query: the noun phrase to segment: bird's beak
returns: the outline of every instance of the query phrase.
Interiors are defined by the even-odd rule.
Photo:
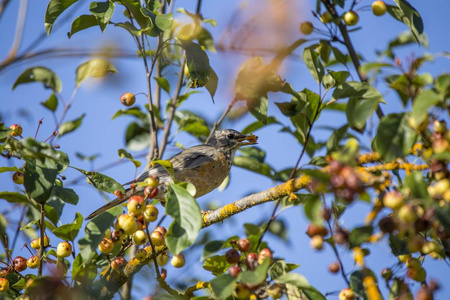
[[[242,146],[246,145],[250,145],[257,144],[258,137],[252,134],[250,134],[250,135],[243,138],[237,140],[238,143]]]

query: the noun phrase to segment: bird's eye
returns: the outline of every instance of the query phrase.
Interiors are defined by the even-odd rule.
[[[235,135],[233,134],[229,134],[228,133],[227,138],[231,140],[235,138]]]

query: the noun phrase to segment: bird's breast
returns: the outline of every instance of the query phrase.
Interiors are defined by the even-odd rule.
[[[227,157],[222,153],[216,151],[213,156],[214,156],[212,161],[205,163],[194,169],[185,169],[179,172],[174,173],[177,180],[192,183],[196,188],[196,193],[195,197],[197,198],[210,192],[216,188],[222,183],[229,173],[230,167]]]

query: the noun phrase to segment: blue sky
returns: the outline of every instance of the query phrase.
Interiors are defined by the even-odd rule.
[[[72,120],[86,113],[81,129],[60,139],[58,143],[70,156],[72,165],[86,169],[90,168],[89,164],[76,158],[74,152],[80,152],[86,155],[101,154],[94,167],[101,167],[118,159],[117,150],[125,147],[124,132],[131,118],[125,117],[110,120],[116,111],[123,108],[118,99],[123,92],[146,92],[145,73],[140,59],[113,59],[119,73],[102,82],[90,81],[82,86],[65,120]],[[0,119],[7,124],[21,123],[24,128],[24,136],[34,136],[38,120],[45,118],[37,139],[44,140],[53,132],[54,124],[52,115],[39,104],[49,96],[50,92],[38,84],[24,85],[10,91],[17,76],[30,66],[45,66],[57,73],[63,83],[63,97],[67,102],[74,88],[75,68],[87,58],[76,57],[35,60],[19,64],[0,72]],[[294,207],[283,212],[279,218],[287,224],[290,241],[287,245],[275,237],[267,236],[267,241],[277,257],[285,257],[286,261],[302,265],[297,271],[302,274],[323,293],[339,290],[346,284],[341,277],[328,274],[327,265],[335,260],[331,248],[326,246],[323,252],[315,252],[309,248],[309,239],[305,234],[308,222],[301,207]],[[212,66],[219,76],[219,84],[214,105],[205,90],[182,105],[181,109],[191,109],[214,123],[232,99],[234,83],[240,64],[252,56],[231,52],[220,52],[208,54]],[[123,30],[110,26],[103,35],[96,27],[76,34],[69,40],[66,34],[70,28],[70,22],[62,23],[58,20],[50,37],[46,37],[33,51],[54,47],[65,48],[94,49],[108,47],[117,47],[131,53],[135,51],[134,41]],[[421,14],[429,40],[429,50],[413,44],[396,52],[402,61],[413,54],[417,56],[424,52],[436,53],[450,50],[450,40],[447,32],[450,3],[444,0],[410,2]],[[360,24],[364,29],[350,34],[356,49],[368,61],[376,59],[375,50],[383,50],[388,42],[407,29],[405,25],[393,20],[390,16],[376,17],[368,10],[360,12]],[[316,6],[314,1],[292,1],[291,6],[281,12],[267,11],[261,13],[277,20],[284,20],[277,29],[261,27],[273,33],[250,37],[251,45],[275,45],[280,41],[292,42],[301,37],[298,29],[300,22],[309,20],[320,26],[309,13]],[[271,125],[257,132],[260,147],[267,152],[267,162],[279,170],[294,165],[301,150],[300,145],[286,134],[279,132],[280,126]],[[212,0],[203,2],[202,9],[203,17],[217,19],[217,27],[208,27],[215,38],[221,36],[232,18],[246,2],[248,7],[243,10],[243,17],[234,21],[233,25],[239,28],[244,20],[262,10],[271,1],[227,1]],[[214,192],[199,199],[200,206],[205,209],[208,202],[220,204],[232,202],[251,192],[263,190],[272,187],[274,183],[263,177],[235,167],[231,174],[230,186],[223,192]],[[268,203],[238,215],[209,230],[216,240],[233,235],[244,236],[243,224],[247,222],[258,223],[269,219],[274,204]],[[99,193],[82,180],[80,184],[73,187],[80,196],[78,207],[67,206],[62,216],[65,222],[72,221],[75,211],[86,215],[105,202]],[[318,92],[318,87],[299,57],[295,56],[286,60],[282,68],[282,76],[298,90],[306,88]],[[44,32],[45,1],[29,1],[27,20],[21,50],[27,48],[29,44]],[[0,60],[6,56],[13,38],[19,1],[13,1],[0,20],[1,35]],[[381,269],[394,263],[387,243],[379,243],[374,247],[367,263],[378,275]],[[370,208],[367,204],[357,203],[343,216],[344,226],[358,225]],[[443,284],[450,275],[450,268],[442,262],[427,260],[426,265],[430,278],[436,278]],[[103,172],[121,182],[127,182],[135,175],[132,163],[125,163]],[[386,88],[381,84],[377,86],[383,94],[387,103],[382,108],[386,113],[402,111],[401,103],[393,93],[386,93]],[[434,62],[427,64],[423,71],[436,75],[450,70],[449,60],[445,58],[437,58]],[[345,123],[344,116],[339,114],[323,115],[317,126],[338,126]],[[88,2],[81,1],[60,17],[67,17],[72,14],[71,19],[88,12]],[[290,100],[284,95],[270,94],[269,114],[284,119],[273,103]],[[12,174],[2,173],[0,177],[1,190],[17,190],[8,177]],[[195,145],[198,141],[181,132],[174,139],[185,146]],[[189,275],[207,280],[212,277],[198,266],[189,270]],[[183,280],[187,269],[169,269],[169,279]],[[316,141],[326,141],[332,132],[324,130],[316,130],[313,135]],[[232,125],[234,129],[241,130],[255,120],[249,116]],[[184,7],[190,11],[195,11],[195,1],[177,1],[175,7]],[[435,299],[449,299],[450,287],[443,286]],[[349,272],[352,267],[352,256],[343,249],[342,254]],[[165,159],[176,153],[179,149],[173,144],[167,148]],[[80,175],[74,171],[67,171],[68,182]],[[195,261],[199,260],[199,254],[197,250],[189,257]],[[370,5],[372,1],[361,1],[356,8]],[[20,162],[0,160],[2,166]],[[140,95],[137,104],[144,105],[147,101]],[[148,291],[137,289],[136,297],[143,295]],[[366,133],[362,140],[368,142],[371,135]],[[301,164],[306,164],[310,159],[305,156]],[[373,127],[379,121],[373,117]],[[271,60],[269,54],[264,61]],[[23,253],[17,249],[14,254]],[[61,115],[61,107],[56,115]],[[163,101],[169,99],[165,94]],[[301,48],[296,54],[302,54]]]

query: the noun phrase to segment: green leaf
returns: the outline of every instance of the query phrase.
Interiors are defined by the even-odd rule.
[[[137,123],[133,122],[128,125],[127,130],[125,134],[125,142],[127,146],[127,148],[133,151],[139,151],[147,148],[150,144],[149,134],[149,130],[148,127],[143,127]]]
[[[385,103],[381,94],[376,88],[372,87],[369,83],[363,82],[352,81],[348,81],[343,83],[337,87],[333,93],[333,100],[343,99],[346,98],[360,100],[360,99],[371,100],[376,100]]]
[[[307,293],[309,297],[308,298],[316,300],[326,300],[326,298],[316,289],[309,284],[305,277],[299,274],[293,273],[289,273],[279,277],[275,280],[277,283],[286,284],[292,285],[299,289],[305,293]]]
[[[435,87],[436,89],[439,93],[441,98],[444,99],[449,99],[450,95],[450,74],[442,74],[436,78]]]
[[[260,264],[256,267],[254,271],[247,270],[239,274],[238,279],[240,279],[243,283],[247,284],[256,285],[260,284],[265,281],[270,264],[271,260],[270,258],[265,258],[262,264]]]
[[[166,236],[166,243],[171,252],[176,255],[194,243],[202,226],[202,217],[199,205],[198,204],[193,197],[187,190],[176,184],[169,184],[169,191],[166,206],[166,214],[170,215],[174,220],[170,227]]]
[[[103,238],[105,236],[105,232],[113,225],[115,218],[122,214],[123,210],[121,206],[117,206],[101,214],[87,223],[85,230],[86,235],[78,241],[80,253],[85,263],[89,263],[93,257],[97,256],[97,247],[99,243]]]
[[[320,84],[324,75],[324,68],[322,64],[319,59],[319,55],[313,48],[309,47],[304,49],[303,55],[303,59],[308,69],[316,81]]]
[[[332,47],[332,50],[335,57],[337,61],[346,66],[347,66],[348,60],[348,55],[343,54],[338,48],[334,47]],[[344,70],[343,72],[345,72]]]
[[[241,131],[244,134],[246,134],[254,132],[259,129],[262,128],[267,125],[272,124],[280,124],[276,118],[274,117],[268,117],[265,124],[260,121],[256,121],[250,124]]]
[[[364,226],[360,227],[356,227],[350,231],[349,236],[349,240],[350,248],[357,247],[355,246],[359,246],[363,243],[369,241],[369,239],[373,232],[373,227],[371,226]]]
[[[237,281],[237,278],[233,277],[228,274],[223,274],[219,276],[210,281],[210,285],[213,292],[215,296],[215,299],[221,300],[226,299],[231,296],[234,289],[235,282]]]
[[[128,22],[118,22],[120,23],[115,23],[114,26],[120,27],[125,29],[126,30],[132,35],[138,37],[140,37],[142,33],[142,30],[140,30],[133,25],[132,23]]]
[[[197,137],[207,137],[210,132],[209,128],[205,120],[191,111],[189,110],[176,110],[174,119],[178,126],[178,130],[187,132]]]
[[[73,4],[79,0],[50,0],[47,7],[45,17],[45,28],[47,35],[49,35],[56,20],[59,16],[62,13],[69,7]]]
[[[100,173],[96,172],[85,171],[85,170],[73,167],[77,170],[86,176],[87,182],[92,185],[99,190],[104,191],[109,193],[113,193],[118,190],[122,192],[123,193],[125,193],[123,186],[110,177]]]
[[[198,44],[188,41],[180,40],[182,46],[185,51],[186,55],[186,62],[189,72],[189,76],[192,81],[192,86],[193,88],[205,86],[209,79],[210,73],[211,73],[210,68],[209,59],[206,53]]]
[[[106,1],[104,2],[91,2],[90,5],[90,9],[89,9],[92,14],[97,20],[98,23],[103,33],[106,28],[114,12],[114,3],[110,1]]]
[[[330,137],[327,141],[326,144],[328,152],[326,153],[330,153],[336,150],[339,146],[341,141],[345,136],[347,132],[348,128],[348,125],[345,125],[333,131],[332,135]]]
[[[352,128],[361,131],[366,127],[366,123],[377,109],[379,104],[379,100],[375,99],[363,100],[350,99],[347,104],[346,113],[348,121],[348,125]]]
[[[141,120],[147,118],[147,115],[141,111],[138,107],[133,107],[131,108],[118,110],[114,115],[112,118],[113,119],[114,119],[120,116],[134,116]]]
[[[232,264],[228,263],[224,255],[216,255],[206,259],[203,265],[203,268],[208,271],[212,272],[213,275],[216,276],[223,274],[224,274],[231,265]]]
[[[297,109],[297,103],[293,102],[274,102],[282,113],[284,115],[288,117],[292,117],[296,115],[296,114],[300,112]]]
[[[224,248],[224,247],[226,244],[226,242],[224,241],[219,241],[215,240],[217,241],[211,241],[205,244],[200,261],[202,261],[209,257],[213,254]]]
[[[404,23],[408,26],[418,42],[420,43],[419,35],[423,34],[424,29],[423,22],[421,17],[419,13],[411,4],[404,0],[394,0],[399,8],[397,9],[389,5],[387,6],[388,10],[388,13],[396,19]]]
[[[377,133],[373,141],[373,148],[379,153],[383,160],[388,161],[392,161],[397,158],[406,156],[416,141],[417,135],[415,131],[409,126],[408,122],[409,114],[400,113],[402,114],[389,114],[382,118],[377,130]]]
[[[75,19],[72,23],[70,32],[67,33],[69,39],[76,33],[86,29],[92,27],[99,25],[99,24],[96,17],[92,15],[81,15]]]
[[[170,84],[166,78],[162,77],[155,77],[154,79],[156,80],[160,88],[161,87],[169,96],[170,94]]]
[[[0,192],[0,199],[4,199],[10,203],[21,203],[28,204],[28,198],[24,195],[20,193],[15,192],[11,192],[3,191],[5,192]]]
[[[80,228],[81,228],[83,221],[83,217],[80,213],[76,213],[76,217],[74,221],[70,224],[68,224],[62,225],[53,230],[53,234],[58,237],[64,240],[71,241],[73,242],[77,236]]]
[[[52,93],[48,99],[44,102],[40,102],[40,104],[41,104],[48,109],[53,112],[55,112],[57,108],[58,102],[58,100],[55,94],[56,93]]]
[[[52,198],[56,198],[66,203],[74,205],[78,204],[79,198],[78,196],[73,189],[60,187],[55,185],[53,188],[52,193],[50,197]]]
[[[171,13],[169,14],[161,14],[156,16],[155,20],[155,24],[161,31],[165,31],[167,29],[171,27],[173,20],[173,14]]]
[[[234,165],[251,171],[271,178],[273,177],[273,169],[268,165],[259,161],[255,158],[252,157],[236,156],[233,159],[233,163]]]
[[[268,103],[268,98],[265,96],[259,98],[252,101],[247,101],[247,107],[252,115],[258,120],[265,124],[267,123]]]
[[[415,124],[420,124],[425,121],[428,116],[428,112],[430,108],[439,103],[440,99],[439,94],[432,89],[428,89],[419,94],[415,99],[413,103],[412,110],[412,116],[414,119]]]
[[[52,222],[54,226],[57,226],[60,221],[60,219],[65,203],[59,199],[57,198],[49,198],[44,206],[44,207],[46,218]]]
[[[170,160],[153,160],[152,162],[152,166],[158,164],[165,168],[165,170],[169,173],[172,178],[175,178],[174,171],[172,164]]]
[[[24,185],[26,190],[29,197],[35,200],[40,203],[44,203],[50,197],[58,171],[56,162],[52,159],[47,158],[41,159],[34,159],[24,158],[25,162],[24,173]]]
[[[322,206],[322,202],[320,198],[316,195],[310,195],[312,196],[305,199],[307,199],[304,205],[304,210],[307,217],[312,223],[320,225],[323,223],[323,219],[321,216]]]
[[[273,263],[270,267],[268,271],[268,273],[270,276],[272,280],[274,280],[281,276],[290,272],[296,269],[300,266],[295,264],[287,263],[283,260],[278,260]]]
[[[214,103],[214,96],[216,92],[218,84],[218,77],[214,70],[210,67],[210,71],[208,80],[206,84],[205,83],[205,87],[208,91]]]
[[[28,158],[37,159],[51,159],[55,161],[57,165],[58,174],[59,173],[65,170],[70,162],[67,154],[61,151],[56,151],[53,146],[47,143],[43,142],[39,142],[32,138],[28,137],[19,141],[13,142],[10,145],[13,150],[18,152],[22,155]]]
[[[54,72],[49,69],[44,67],[39,66],[37,67],[33,67],[26,70],[18,77],[14,84],[12,88],[14,90],[18,85],[23,84],[35,82],[39,82],[43,83],[45,89],[52,89],[55,93],[60,93],[62,89],[62,84],[58,76]]]
[[[430,199],[427,190],[427,185],[424,180],[423,175],[421,172],[413,172],[413,173],[407,176],[404,180],[404,182],[405,186],[409,188],[411,195],[415,198],[424,200],[428,202]]]
[[[87,79],[93,77],[100,77],[100,78],[105,76],[109,73],[118,73],[117,69],[109,62],[107,60],[95,58],[83,63],[77,68],[76,73],[76,87],[79,87],[82,82]]]
[[[439,221],[444,228],[446,232],[450,232],[450,205],[448,202],[445,206],[441,207],[439,205],[435,205],[434,209],[435,207],[436,216]]]
[[[118,152],[119,157],[122,158],[126,158],[132,162],[135,166],[137,168],[141,166],[141,162],[137,160],[135,160],[131,154],[124,149],[119,149]]]
[[[70,133],[74,131],[80,126],[81,126],[82,121],[85,116],[85,114],[82,114],[80,117],[74,120],[63,123],[60,127],[58,133],[60,137],[66,134]]]
[[[142,13],[141,8],[140,2],[135,0],[121,0],[122,4],[127,7],[127,11],[129,11],[134,19],[135,19],[141,28],[143,29],[147,28],[152,25],[151,20]]]

